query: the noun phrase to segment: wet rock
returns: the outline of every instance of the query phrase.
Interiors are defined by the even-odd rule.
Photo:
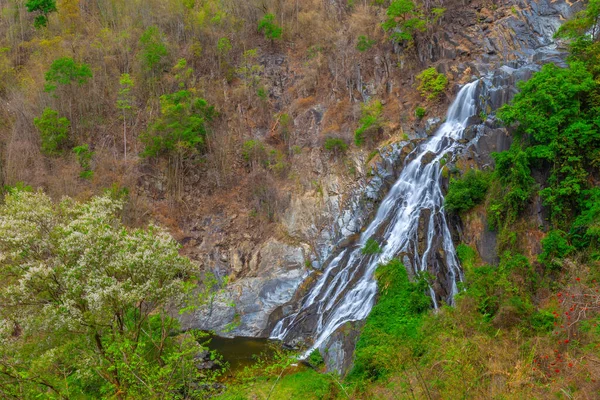
[[[343,378],[349,371],[352,366],[354,352],[360,333],[361,329],[364,324],[363,320],[346,323],[336,330],[319,350],[325,362],[328,372],[336,372]]]
[[[436,153],[429,151],[423,155],[421,159],[421,163],[422,165],[426,165],[432,162],[436,157],[437,156]]]
[[[264,333],[270,314],[277,308],[289,302],[299,286],[308,274],[305,262],[305,248],[293,246],[271,239],[260,248],[251,258],[256,261],[254,276],[242,278],[229,285],[227,292],[216,296],[215,300],[192,313],[179,316],[183,329],[190,329],[213,330],[221,336],[244,336],[261,337]]]
[[[434,134],[442,123],[442,119],[438,117],[433,117],[435,118],[429,118],[426,120],[425,127],[425,131],[428,136],[430,136]]]

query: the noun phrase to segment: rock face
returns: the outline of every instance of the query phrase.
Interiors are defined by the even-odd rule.
[[[343,377],[348,373],[353,364],[353,356],[356,344],[359,338],[361,329],[364,324],[364,321],[353,321],[345,324],[332,334],[327,342],[318,349],[322,355],[328,371],[336,371]]]
[[[217,334],[230,337],[235,336],[249,336],[258,337],[263,336],[270,315],[277,307],[290,301],[298,288],[309,272],[305,264],[306,254],[306,248],[293,246],[272,239],[266,243],[251,256],[250,267],[256,269],[253,273],[254,277],[243,278],[229,285],[226,292],[216,296],[213,301],[190,314],[185,314],[180,317],[183,329],[193,329],[214,330]]]

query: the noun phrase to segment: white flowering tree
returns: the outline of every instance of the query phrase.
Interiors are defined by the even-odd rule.
[[[193,286],[193,267],[189,260],[178,255],[178,245],[167,232],[155,226],[133,230],[122,226],[119,216],[123,203],[106,194],[82,204],[68,198],[57,204],[41,192],[15,191],[6,196],[4,204],[0,206],[0,398],[118,398],[192,398],[212,377],[194,367],[194,357],[201,349],[192,335],[177,335],[177,321],[169,316],[168,311],[180,307]]]

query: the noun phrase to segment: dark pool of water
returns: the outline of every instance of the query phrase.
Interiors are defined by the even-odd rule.
[[[241,370],[245,367],[254,364],[257,356],[263,356],[270,358],[274,356],[275,349],[280,342],[264,338],[237,337],[231,338],[225,338],[217,336],[210,336],[206,346],[222,355],[224,361],[229,362],[229,370],[233,372]]]

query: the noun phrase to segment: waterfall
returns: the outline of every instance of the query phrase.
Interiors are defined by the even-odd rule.
[[[378,265],[403,254],[410,255],[412,273],[445,266],[448,291],[444,301],[451,304],[457,291],[457,282],[463,278],[443,209],[444,197],[440,186],[441,178],[441,160],[445,155],[454,151],[470,117],[477,113],[476,94],[479,81],[473,81],[461,89],[448,111],[446,120],[431,138],[419,145],[406,159],[404,169],[386,197],[381,204],[374,219],[356,242],[342,250],[324,267],[324,271],[304,298],[298,311],[279,321],[271,333],[271,337],[288,342],[296,337],[307,334],[314,338],[314,343],[304,356],[323,344],[331,334],[346,322],[366,319],[374,304],[377,290],[374,273]],[[380,243],[382,250],[380,254],[364,255],[362,249],[371,237]],[[434,292],[430,288],[434,306],[438,306]],[[426,221],[426,230],[420,229]]]

